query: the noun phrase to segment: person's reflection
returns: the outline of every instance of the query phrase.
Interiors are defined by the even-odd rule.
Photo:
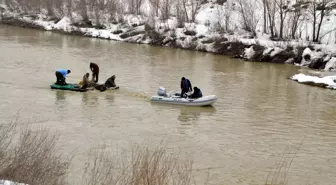
[[[181,125],[191,125],[191,123],[189,122],[196,121],[197,121],[201,114],[201,112],[197,110],[184,108],[181,108],[180,111],[180,115],[178,116],[178,120],[181,121]]]
[[[60,101],[65,100],[66,96],[65,97],[65,93],[66,92],[57,90],[55,91],[56,97],[56,102]]]
[[[57,114],[59,117],[59,119],[65,119],[67,114],[67,106],[65,102],[66,96],[66,94],[67,92],[60,90],[55,90],[55,96],[56,94],[55,101],[56,99],[55,103],[56,107],[55,114]]]
[[[115,99],[114,95],[109,93],[108,92],[105,96],[105,100],[109,103],[113,103]]]
[[[98,96],[97,95],[92,93],[90,95],[90,92],[83,92],[82,95],[82,101],[85,106],[96,106],[99,102],[98,100]]]
[[[84,105],[87,105],[89,101],[88,94],[84,92],[83,94],[82,92],[82,101]]]
[[[190,122],[197,121],[203,112],[203,114],[210,113],[211,114],[215,112],[217,110],[213,107],[184,107],[180,109],[180,115],[178,116],[178,120],[182,122],[181,124],[184,125],[190,125]],[[208,115],[210,114],[206,114]]]
[[[207,116],[211,116],[217,110],[213,107],[184,107],[180,109],[180,116],[179,114],[178,119],[180,122],[181,126],[179,127],[180,129],[180,134],[186,134],[186,130],[190,129],[191,128],[196,124],[200,117],[205,115]]]

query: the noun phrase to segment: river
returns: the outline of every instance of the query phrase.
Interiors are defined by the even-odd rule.
[[[81,177],[77,175],[83,166],[83,162],[89,149],[94,146],[104,143],[107,148],[130,145],[134,143],[158,144],[163,140],[168,148],[178,149],[192,157],[194,161],[194,170],[200,172],[209,172],[209,184],[222,184],[263,185],[270,171],[274,170],[284,153],[289,158],[300,147],[291,165],[288,175],[288,185],[315,184],[332,185],[336,180],[334,173],[336,166],[336,116],[335,91],[303,85],[286,79],[290,76],[304,70],[296,66],[276,64],[246,62],[213,54],[95,39],[0,25],[0,96],[0,116],[2,124],[8,122],[18,114],[21,121],[38,127],[43,126],[60,133],[65,152],[71,152],[75,149],[76,154],[71,167],[72,181],[76,182]],[[168,91],[178,89],[182,75],[189,78],[194,86],[200,87],[204,94],[215,94],[219,98],[213,107],[195,108],[156,104],[149,102],[150,95],[155,95],[159,86],[164,86]],[[55,68],[67,68],[72,70],[66,82],[79,82],[84,74],[89,71],[89,62],[99,63],[101,71],[99,81],[103,82],[112,75],[116,75],[116,82],[120,89],[112,92],[89,92],[85,93],[51,90],[49,85],[55,81]]]

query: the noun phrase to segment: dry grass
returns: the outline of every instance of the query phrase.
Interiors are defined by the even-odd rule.
[[[1,163],[0,170],[0,178],[21,182],[33,185],[58,185],[65,184],[64,179],[67,173],[69,162],[59,151],[59,147],[57,147],[58,137],[45,130],[39,130],[34,132],[33,130],[28,128],[20,130],[18,141],[13,137],[15,132],[16,125],[14,123],[6,127],[6,131],[11,134],[1,135],[0,145],[2,153],[0,161],[7,161]]]
[[[151,150],[152,147],[141,147],[136,145],[127,152],[126,150],[113,152],[105,150],[92,149],[89,156],[82,178],[82,184],[89,185],[189,185],[194,184],[192,174],[192,161],[187,158],[181,158],[180,154],[173,151],[169,152],[164,147],[155,147]],[[23,129],[16,133],[18,126],[15,121],[13,123],[5,126],[0,126],[0,179],[5,179],[21,183],[33,185],[62,185],[67,184],[65,177],[67,176],[70,160],[62,155],[58,146],[58,136],[49,132],[48,130],[44,129],[35,130],[27,128]]]
[[[11,123],[7,125],[0,125],[0,171],[10,164],[9,163],[8,159],[9,157],[9,152],[8,152],[14,136],[15,134],[16,125],[16,121],[14,118]]]
[[[177,153],[169,153],[166,149],[158,147],[151,151],[148,147],[144,147],[134,146],[129,157],[125,151],[117,153],[93,150],[91,157],[89,158],[83,178],[85,182],[82,184],[91,185],[103,184],[124,185],[189,185],[193,183],[192,178],[192,160],[186,160],[182,161]]]

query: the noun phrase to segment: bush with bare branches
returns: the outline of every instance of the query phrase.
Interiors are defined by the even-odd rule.
[[[149,147],[143,147],[135,146],[132,150],[130,157],[127,152],[123,151],[117,154],[112,152],[93,150],[87,163],[85,172],[83,176],[84,184],[89,185],[103,184],[126,185],[187,185],[192,184],[192,160],[181,160],[178,154],[174,153],[170,153],[165,149],[160,147],[150,150]]]
[[[259,20],[258,14],[257,13],[255,9],[253,8],[254,6],[253,4],[257,2],[254,0],[249,0],[251,1],[245,0],[239,0],[237,1],[239,8],[239,9],[242,19],[243,27],[245,30],[250,32],[254,34],[252,35],[256,35],[256,28],[258,24]]]
[[[1,135],[0,142],[1,157],[0,160],[0,178],[12,180],[17,182],[21,182],[29,184],[50,185],[61,185],[65,184],[64,179],[67,173],[69,162],[59,151],[58,143],[58,137],[45,130],[34,131],[31,129],[24,129],[19,133],[19,137],[17,143],[14,136],[16,124],[12,124],[3,130],[11,134]]]

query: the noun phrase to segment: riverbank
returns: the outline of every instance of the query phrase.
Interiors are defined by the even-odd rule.
[[[320,70],[336,70],[336,51],[332,45],[316,44],[292,41],[272,41],[264,35],[260,35],[253,37],[247,32],[227,33],[223,34],[215,33],[210,34],[207,26],[194,23],[185,23],[183,27],[179,28],[173,25],[175,20],[168,20],[165,26],[152,27],[144,20],[139,17],[130,15],[126,16],[123,22],[116,22],[109,24],[102,24],[98,26],[93,25],[92,22],[84,22],[80,19],[64,17],[61,19],[40,14],[27,14],[8,11],[3,5],[2,10],[1,23],[4,24],[55,32],[104,39],[141,44],[146,44],[165,47],[185,49],[212,53],[229,56],[235,58],[240,58],[248,61],[267,62],[298,65]]]

